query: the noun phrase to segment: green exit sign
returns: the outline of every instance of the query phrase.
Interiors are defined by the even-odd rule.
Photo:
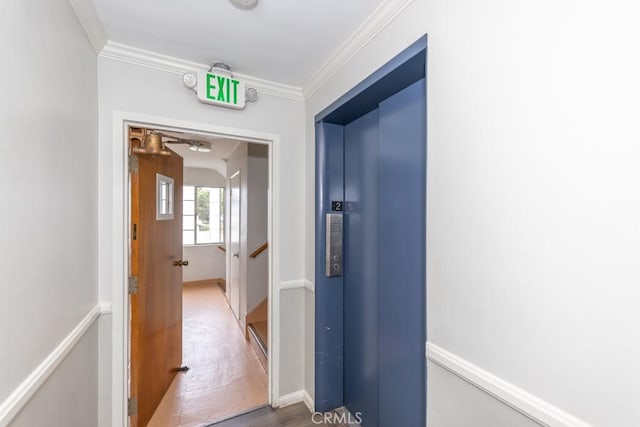
[[[199,72],[197,82],[197,96],[200,102],[232,108],[241,109],[245,108],[245,85],[243,81],[232,77],[206,72]]]

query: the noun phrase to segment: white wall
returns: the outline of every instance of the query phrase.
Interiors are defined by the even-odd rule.
[[[296,288],[281,291],[280,312],[280,322],[289,326],[281,335],[280,340],[289,340],[293,337],[303,337],[305,332],[303,319],[305,306],[299,302],[303,301],[305,290],[301,288]],[[281,366],[281,370],[294,372],[298,375],[281,375],[281,396],[290,393],[294,390],[298,391],[303,389],[304,385],[304,359],[301,348],[300,357],[288,357],[288,363]]]
[[[225,252],[219,249],[219,245],[189,245],[183,247],[183,259],[189,262],[188,266],[183,267],[183,282],[188,282],[213,279],[225,279],[226,275],[226,259]]]
[[[183,247],[183,260],[189,260],[189,265],[182,268],[183,274],[183,282],[186,282],[211,279],[224,279],[226,274],[226,258],[225,253],[218,248],[219,245],[187,245]],[[219,187],[226,188],[226,181],[225,177],[215,170],[211,169],[185,167],[183,179],[184,185]]]
[[[269,164],[268,153],[268,145],[248,144],[247,171],[248,175],[247,186],[248,209],[247,220],[247,245],[248,253],[251,253],[268,241],[268,168]],[[246,298],[245,312],[249,312],[267,297],[268,291],[268,272],[269,250],[267,249],[255,258],[249,258],[247,263]]]
[[[217,171],[218,170],[210,169],[191,167],[184,167],[183,181],[184,185],[194,185],[216,187],[225,187],[226,183],[226,178]]]
[[[68,3],[63,0],[5,0],[0,15],[0,47],[5,65],[0,72],[0,92],[2,96],[0,107],[0,191],[2,198],[0,213],[0,284],[0,340],[4,347],[0,354],[0,405],[51,353],[97,303],[97,108],[96,55]],[[61,366],[24,409],[17,420],[41,419],[48,413],[50,421],[60,420],[62,412],[80,425],[95,425],[97,390],[97,353],[82,342],[67,356],[77,364],[77,372]],[[49,392],[56,389],[58,415],[49,411],[40,394]],[[76,406],[75,395],[83,395],[88,406],[83,408]]]
[[[429,409],[429,416],[427,422],[428,426],[463,427],[494,427],[498,426],[519,427],[537,427],[542,425],[528,418],[497,399],[449,372],[436,364],[428,362],[428,371],[429,379],[428,383]]]
[[[77,427],[98,425],[98,402],[97,398],[98,382],[97,368],[98,352],[98,323],[96,322],[85,334],[76,346],[41,387],[36,395],[26,404],[9,425],[10,427],[61,426]]]
[[[112,427],[112,412],[111,383],[112,377],[111,370],[112,356],[111,358],[112,342],[111,328],[113,315],[110,313],[100,316],[98,326],[99,330],[98,335],[99,339],[98,348],[98,382],[99,386],[98,407],[98,427]]]
[[[275,166],[274,174],[281,177],[279,208],[279,216],[273,220],[282,225],[279,235],[275,236],[281,249],[280,260],[274,285],[278,286],[281,281],[300,280],[305,276],[303,262],[304,244],[300,236],[304,235],[304,180],[290,178],[304,176],[304,103],[269,95],[260,95],[258,102],[248,104],[245,110],[240,111],[199,104],[192,92],[184,88],[179,75],[103,58],[98,58],[98,66],[100,145],[99,149],[100,229],[100,296],[105,301],[111,301],[111,286],[113,282],[112,209],[114,199],[119,197],[114,190],[114,179],[119,183],[119,177],[112,177],[113,159],[121,155],[115,148],[113,140],[113,111],[123,111],[156,115],[169,118],[251,130],[279,135],[280,163]],[[280,391],[282,395],[303,389],[303,336],[294,324],[282,323],[280,348],[281,362],[280,381],[293,389],[281,387]],[[294,323],[301,324],[304,318],[300,317]],[[302,299],[293,304],[303,305]]]
[[[640,57],[637,1],[617,0],[607,2],[491,0],[480,2],[457,0],[416,0],[339,71],[307,104],[306,200],[306,278],[313,279],[313,237],[314,115],[424,33],[429,33],[428,98],[428,154],[427,235],[428,338],[437,345],[594,426],[640,426],[640,389],[636,378],[640,378],[640,330],[632,326],[640,323],[639,299],[640,219],[640,148],[637,122],[640,115]],[[452,387],[439,382],[429,386],[428,408],[432,414],[440,412],[445,401],[457,399]],[[480,410],[473,419],[484,420]]]
[[[312,399],[315,397],[315,314],[315,293],[307,289],[302,290],[305,296],[304,329],[304,389]],[[313,283],[313,279],[308,282]]]
[[[248,256],[268,240],[268,173],[269,169],[268,146],[254,143],[242,143],[236,148],[227,161],[227,173],[229,178],[240,171],[240,307],[240,323],[245,324],[245,316],[267,296],[268,290],[268,250],[253,259]]]

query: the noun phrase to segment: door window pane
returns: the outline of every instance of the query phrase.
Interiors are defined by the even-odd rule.
[[[156,174],[156,220],[173,220],[174,186],[174,180],[171,178],[160,174]]]

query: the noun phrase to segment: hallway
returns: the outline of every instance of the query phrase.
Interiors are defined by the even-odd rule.
[[[266,404],[267,400],[267,376],[250,345],[244,338],[241,330],[229,307],[223,292],[217,285],[191,285],[185,287],[183,293],[183,364],[190,368],[188,372],[178,374],[149,423],[148,427],[195,427],[215,421],[245,410]]]
[[[365,394],[391,395],[422,418],[412,424],[388,419],[378,405],[365,405],[381,422],[363,421],[369,427],[405,425],[425,427],[640,427],[640,309],[640,127],[640,1],[362,0],[236,0],[177,2],[158,0],[4,0],[0,16],[0,44],[3,55],[0,160],[0,257],[3,269],[0,290],[0,427],[145,427],[163,402],[151,425],[204,427],[237,411],[269,401],[275,406],[250,415],[295,417],[294,408],[329,412]],[[410,121],[427,129],[419,150],[388,130],[409,131],[403,113],[380,114],[380,104],[413,80],[392,72],[402,63],[425,74],[425,111]],[[268,301],[269,376],[237,323],[266,297]],[[265,190],[266,235],[254,241],[247,195],[256,185]],[[159,239],[155,228],[170,228],[173,245],[139,270],[131,259]],[[267,178],[250,180],[249,144],[268,145]],[[183,282],[225,279],[230,302],[218,288],[186,290],[186,318],[181,326]],[[149,158],[173,171],[145,173],[144,210],[130,194]],[[376,162],[332,143],[323,151],[322,139],[356,140],[383,160]],[[384,372],[399,367],[421,391],[405,401],[384,382],[409,390],[402,378]],[[267,293],[243,292],[256,282],[248,271],[259,264],[268,269]],[[131,147],[130,128],[181,134],[180,140],[145,137]],[[408,259],[419,259],[418,279],[386,273]],[[194,155],[192,164],[182,154],[182,175],[169,152],[172,144]],[[404,178],[408,161],[425,162],[426,176]],[[240,221],[230,221],[232,194],[240,195]],[[425,56],[402,57],[417,42],[426,43]],[[399,340],[415,324],[424,334],[405,344]],[[366,90],[376,96],[361,104],[349,100]],[[394,232],[387,217],[408,227],[405,235]],[[377,110],[378,124],[357,120]],[[267,241],[269,251],[254,259],[251,254]],[[410,323],[390,310],[423,318]],[[403,361],[401,357],[420,363],[419,373]],[[388,180],[387,165],[402,168]],[[176,375],[171,371],[185,364],[192,370]],[[370,334],[359,331],[360,324],[379,329]],[[411,297],[403,293],[410,285],[421,292]],[[132,221],[134,206],[146,221]],[[411,215],[421,220],[419,227],[404,219]],[[353,177],[362,183],[345,192]],[[199,207],[197,186],[205,189]]]

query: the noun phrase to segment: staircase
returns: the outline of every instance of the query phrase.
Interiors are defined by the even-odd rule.
[[[264,369],[268,370],[267,364],[268,354],[268,318],[267,313],[268,303],[266,298],[246,315],[245,324],[245,338],[251,343],[252,347]]]

